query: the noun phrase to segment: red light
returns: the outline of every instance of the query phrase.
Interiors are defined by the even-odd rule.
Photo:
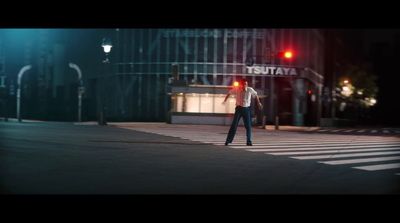
[[[284,51],[286,52],[278,52],[276,53],[276,57],[293,58],[291,57],[293,56],[292,52],[288,51]]]
[[[308,92],[308,94],[311,94],[312,93],[310,89]]]

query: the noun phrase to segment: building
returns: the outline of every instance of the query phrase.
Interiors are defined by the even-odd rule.
[[[355,111],[361,109],[359,106],[349,102],[348,98],[343,96],[341,93],[340,81],[346,71],[346,66],[351,64],[356,66],[361,65],[365,58],[362,52],[364,51],[364,38],[362,30],[352,29],[324,29],[325,49],[325,65],[324,86],[321,97],[322,101],[321,106],[321,126],[351,126],[355,124],[364,124],[359,114],[362,111]],[[370,111],[367,108],[365,112]],[[342,105],[347,104],[347,106]]]
[[[8,80],[6,79],[7,77],[5,74],[5,56],[4,49],[1,36],[0,37],[0,121],[2,116],[3,118],[4,116],[4,120],[8,120],[8,111],[7,107],[8,103],[8,91],[7,84]]]
[[[36,30],[24,41],[18,55],[24,55],[18,66],[7,66],[9,80],[16,90],[16,75],[21,67],[31,63],[33,67],[23,78],[21,87],[22,93],[21,107],[23,118],[47,120],[78,121],[78,91],[84,91],[81,110],[82,121],[98,120],[100,112],[105,108],[107,121],[156,121],[176,123],[182,122],[195,124],[200,120],[209,120],[205,123],[228,124],[233,113],[234,101],[224,107],[220,103],[235,81],[245,77],[250,85],[260,94],[264,108],[261,112],[252,105],[252,119],[255,124],[260,124],[265,120],[266,124],[273,124],[279,117],[279,124],[300,126],[307,125],[320,125],[321,115],[321,99],[326,71],[325,55],[326,41],[325,31],[317,29],[129,29],[75,30]],[[114,45],[109,55],[110,63],[104,64],[105,55],[101,48],[102,37],[110,37]],[[77,64],[82,71],[82,80],[79,81],[76,71],[67,66],[71,62]],[[15,114],[15,94],[10,97],[11,105],[10,118]],[[278,56],[278,52],[290,51],[293,55],[289,60]],[[14,53],[13,50],[7,50],[7,55]]]
[[[261,93],[264,106],[263,112],[252,108],[252,115],[255,122],[260,123],[265,115],[267,123],[273,123],[278,115],[280,124],[295,125],[318,125],[321,114],[320,107],[320,97],[324,76],[324,32],[317,29],[117,29],[113,39],[114,45],[112,54],[116,54],[106,79],[107,116],[109,120],[152,121],[167,121],[171,113],[183,115],[194,114],[200,115],[216,113],[223,116],[228,116],[233,113],[232,106],[224,111],[218,104],[236,80],[245,77],[251,86]],[[180,86],[176,86],[172,76],[173,66],[178,69]],[[293,57],[288,59],[277,57],[277,52],[289,51],[293,52]],[[98,88],[97,94],[101,94],[101,83],[93,79],[87,88]],[[196,95],[196,92],[176,92],[177,88],[185,86],[205,95]],[[98,101],[97,112],[101,111],[101,101]],[[210,96],[213,102],[211,106],[200,106],[211,102]],[[208,90],[204,91],[206,86]]]
[[[10,118],[17,118],[17,91],[20,90],[20,115],[22,119],[52,120],[69,121],[75,121],[76,112],[71,110],[71,101],[69,95],[71,89],[70,84],[74,83],[77,75],[71,75],[68,67],[67,50],[66,46],[59,38],[61,30],[51,29],[0,29],[0,35],[1,42],[0,47],[4,47],[0,57],[0,63],[3,63],[2,74],[6,87],[1,97],[3,101],[7,102],[6,107],[6,111]],[[28,65],[32,67],[21,75],[21,82],[18,87],[18,75],[22,68]]]

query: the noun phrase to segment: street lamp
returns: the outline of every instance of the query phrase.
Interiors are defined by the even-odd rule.
[[[101,114],[100,112],[100,117],[99,124],[102,125],[107,125],[106,118],[106,77],[106,70],[104,71],[103,90],[103,108]],[[109,61],[108,54],[110,53],[112,46],[112,44],[111,39],[106,37],[107,38],[103,38],[102,45],[106,58],[103,62],[105,65],[107,69],[108,67]]]
[[[82,74],[80,69],[76,64],[72,63],[69,63],[69,67],[76,70],[78,75],[79,84],[78,87],[78,122],[81,122],[81,111],[82,97],[83,92],[84,94],[85,88],[83,87]]]
[[[28,70],[32,68],[32,65],[26,65],[20,70],[18,74],[17,85],[18,89],[17,90],[17,118],[20,123],[21,121],[20,111],[20,107],[21,89],[21,80],[24,73]]]
[[[342,95],[343,95],[347,97],[349,97],[352,93],[353,95],[353,91],[354,87],[353,88],[349,80],[348,79],[344,79],[343,81],[342,88],[342,93],[341,91]]]
[[[107,63],[109,62],[108,59],[108,53],[110,53],[112,47],[112,43],[110,38],[103,38],[102,46],[106,55],[106,59]],[[104,63],[106,62],[104,61],[103,61]]]

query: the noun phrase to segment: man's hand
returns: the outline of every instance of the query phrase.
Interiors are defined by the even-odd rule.
[[[263,109],[263,105],[259,102],[257,103],[259,110],[262,110]]]
[[[256,99],[257,105],[260,111],[261,110],[263,109],[263,105],[262,105],[258,96],[256,96]]]
[[[230,95],[229,93],[228,93],[225,98],[223,102],[222,101],[222,105],[225,105],[226,100],[227,100]]]

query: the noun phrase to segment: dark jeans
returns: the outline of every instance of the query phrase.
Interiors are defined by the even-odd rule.
[[[229,131],[226,141],[227,143],[231,143],[233,141],[237,128],[240,118],[243,117],[243,121],[246,129],[247,143],[247,144],[251,144],[251,130],[250,111],[250,107],[246,107],[236,106],[235,110],[235,114]]]

